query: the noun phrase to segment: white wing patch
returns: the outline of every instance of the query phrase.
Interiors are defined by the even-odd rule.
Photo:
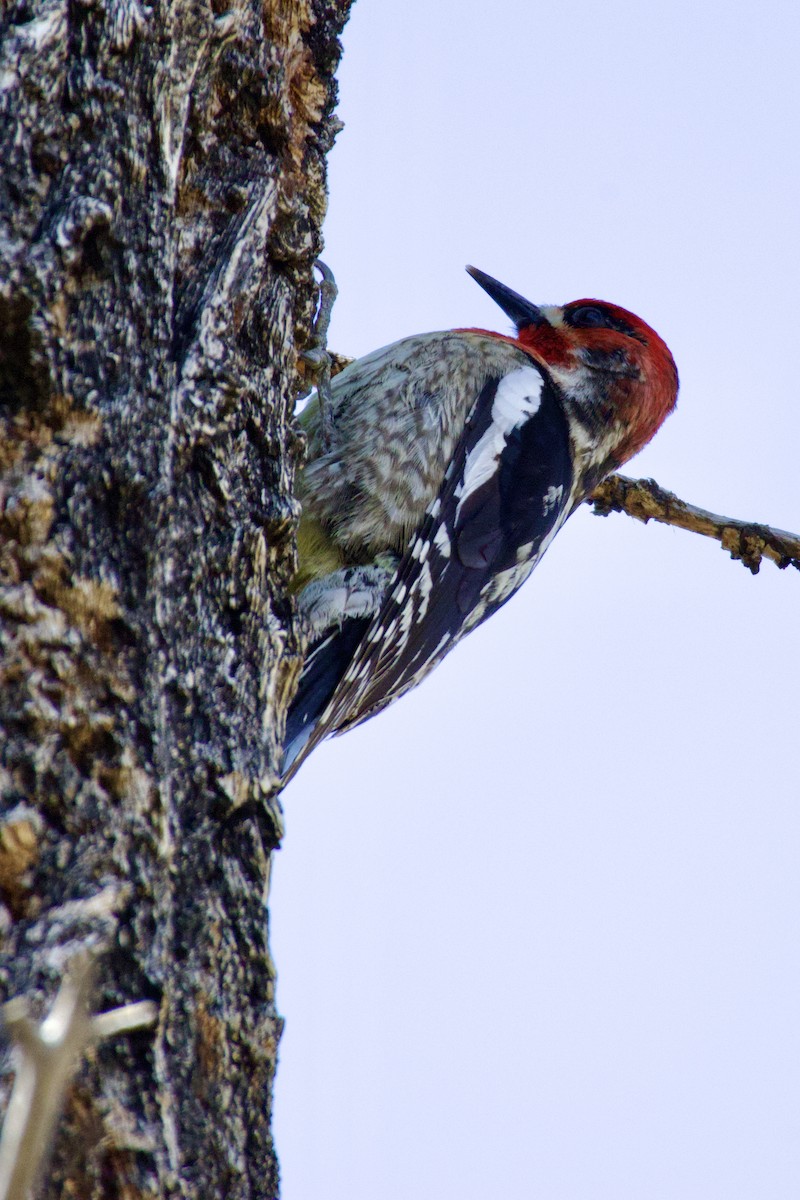
[[[491,424],[467,456],[462,480],[455,494],[460,499],[456,512],[456,523],[459,518],[462,506],[468,497],[490,479],[497,469],[500,457],[510,434],[526,420],[537,412],[540,406],[543,380],[538,370],[531,366],[524,366],[505,375],[499,382],[492,407]]]
[[[427,562],[423,562],[421,571],[411,590],[420,592],[420,606],[416,615],[416,622],[422,622],[427,612],[431,595],[433,588],[433,580],[430,566]]]
[[[544,496],[543,505],[543,514],[546,515],[560,504],[562,500],[564,490],[563,486],[550,486]]]
[[[443,524],[438,528],[433,540],[433,544],[441,555],[445,558],[449,558],[451,554],[451,543],[446,526]]]

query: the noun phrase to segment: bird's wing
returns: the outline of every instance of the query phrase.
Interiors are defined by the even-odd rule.
[[[342,731],[366,720],[416,685],[464,635],[497,610],[522,584],[571,510],[573,473],[567,422],[554,385],[538,365],[532,363],[486,383],[466,424],[439,493],[403,557],[379,614],[363,627],[352,657],[310,736],[309,748],[329,733]]]
[[[333,442],[327,448],[322,445],[319,405],[315,398],[300,418],[308,438],[308,463],[298,480],[298,496],[304,508],[303,520],[323,531],[343,563],[368,562],[387,549],[402,555],[437,495],[478,392],[489,379],[498,378],[531,361],[525,351],[512,341],[484,333],[466,331],[416,335],[353,362],[332,381]],[[310,579],[319,575],[301,562]]]

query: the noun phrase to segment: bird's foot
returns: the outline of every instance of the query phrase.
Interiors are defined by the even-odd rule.
[[[333,272],[320,259],[315,264],[322,278],[319,288],[319,301],[311,340],[300,356],[307,370],[313,378],[319,398],[323,449],[326,453],[332,447],[334,430],[333,409],[330,383],[331,379],[331,357],[327,348],[327,337],[332,311],[338,292]]]

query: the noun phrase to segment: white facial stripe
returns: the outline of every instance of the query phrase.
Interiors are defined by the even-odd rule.
[[[493,402],[491,424],[467,457],[462,480],[457,493],[460,498],[456,514],[457,522],[463,505],[468,497],[490,479],[497,469],[500,457],[511,433],[537,412],[540,406],[543,380],[537,369],[525,366],[511,372],[501,379]]]
[[[556,327],[564,326],[563,311],[562,307],[553,306],[540,306],[540,310],[550,326]]]

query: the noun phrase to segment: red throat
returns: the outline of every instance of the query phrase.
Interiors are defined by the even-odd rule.
[[[520,330],[515,341],[527,350],[532,352],[545,363],[555,367],[568,364],[574,350],[574,344],[564,329],[553,326],[546,322],[539,325],[531,325]]]

